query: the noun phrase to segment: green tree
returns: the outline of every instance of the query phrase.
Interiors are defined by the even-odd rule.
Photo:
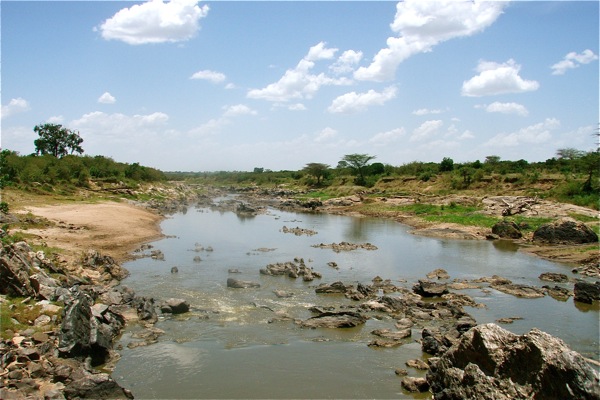
[[[593,182],[594,175],[597,175],[600,167],[600,150],[594,150],[596,151],[591,151],[582,156],[581,161],[583,167],[587,174],[587,178],[583,185],[582,190],[586,193],[590,193],[594,192],[594,186]]]
[[[81,146],[83,139],[80,137],[78,132],[65,128],[59,124],[46,123],[42,125],[36,125],[33,130],[40,136],[34,142],[36,153],[42,155],[49,154],[55,157],[59,158],[69,154],[76,152],[80,154],[84,152]]]
[[[454,168],[454,162],[451,158],[447,157],[444,157],[441,163],[439,168],[440,172],[448,172],[453,170]]]
[[[303,170],[308,174],[314,176],[317,180],[317,185],[321,185],[322,179],[326,178],[330,167],[328,164],[318,163],[307,163]]]
[[[364,171],[369,161],[377,157],[372,155],[364,154],[350,154],[344,156],[342,160],[338,165],[338,168],[343,161],[344,163],[344,165],[350,168],[357,177],[355,183],[359,185],[364,185],[366,182],[364,175]]]
[[[565,148],[561,149],[558,149],[556,154],[559,159],[572,160],[574,160],[582,158],[585,154],[585,152],[574,148]]]

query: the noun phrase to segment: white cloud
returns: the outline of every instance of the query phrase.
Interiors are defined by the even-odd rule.
[[[270,84],[264,88],[260,89],[252,89],[247,94],[247,98],[261,99],[278,102],[285,102],[295,99],[310,99],[322,86],[329,85],[347,85],[351,83],[350,79],[341,77],[337,79],[329,77],[322,73],[317,75],[309,73],[317,60],[331,58],[338,49],[326,49],[324,42],[320,43],[310,48],[308,53],[297,65],[294,69],[288,69],[282,77],[277,82]]]
[[[159,112],[143,115],[135,115],[131,116],[119,113],[108,114],[100,111],[85,114],[80,118],[71,122],[69,126],[80,131],[87,137],[101,137],[108,138],[115,141],[128,141],[134,138],[143,138],[149,134],[156,134],[160,132],[165,124],[169,119],[167,114]]]
[[[110,92],[105,92],[98,98],[97,102],[103,104],[113,104],[116,102],[116,98],[109,93]]]
[[[382,105],[388,101],[396,97],[397,90],[395,86],[386,87],[382,92],[377,92],[373,90],[363,93],[350,92],[340,96],[333,100],[332,104],[329,106],[328,111],[332,113],[350,113],[362,111],[373,105]]]
[[[195,36],[196,32],[200,29],[199,20],[207,15],[210,8],[206,5],[199,7],[198,0],[174,0],[165,3],[161,0],[152,0],[122,9],[113,16],[102,23],[99,28],[104,39],[109,40],[119,40],[132,45],[152,43],[177,42],[188,40]]]
[[[237,105],[224,107],[225,111],[223,114],[224,117],[233,117],[243,115],[256,115],[257,113],[256,111],[247,106],[242,104]]]
[[[297,103],[293,104],[290,104],[287,108],[292,111],[304,111],[307,109],[305,105],[301,103]]]
[[[415,115],[420,116],[434,114],[440,114],[444,112],[444,110],[436,109],[431,109],[424,108],[413,111],[412,114]]]
[[[487,112],[496,113],[511,114],[515,114],[521,116],[527,116],[529,113],[526,107],[520,104],[512,102],[504,103],[499,102],[495,102],[488,105],[476,106],[476,108],[484,108]]]
[[[480,61],[476,70],[480,74],[467,81],[463,82],[462,91],[463,96],[477,97],[510,93],[518,93],[538,90],[539,84],[537,81],[525,80],[519,76],[521,66],[511,59],[504,63],[500,63]]]
[[[557,130],[560,126],[560,120],[553,118],[548,118],[544,121],[521,129],[515,132],[509,133],[502,133],[495,136],[485,143],[486,146],[497,147],[512,147],[527,144],[540,144],[548,142],[552,137],[551,131]]]
[[[60,115],[56,116],[53,116],[47,119],[48,124],[49,123],[58,124],[62,124],[64,121],[64,116]]]
[[[203,136],[214,135],[218,133],[223,127],[230,124],[231,120],[227,118],[221,117],[220,118],[212,119],[205,123],[189,131],[189,134],[193,136]]]
[[[329,127],[326,127],[316,135],[314,141],[320,143],[328,141],[332,139],[337,136],[338,132],[334,129]]]
[[[413,133],[409,139],[410,143],[411,142],[421,141],[429,138],[439,132],[440,128],[444,125],[442,120],[428,120],[423,123],[417,128],[413,132]]]
[[[343,52],[336,62],[329,67],[332,72],[338,75],[345,74],[353,71],[356,65],[359,63],[363,56],[363,53],[359,51],[349,50]]]
[[[15,114],[27,111],[31,108],[28,101],[24,99],[19,97],[20,98],[15,98],[11,99],[7,105],[2,105],[1,110],[1,119],[9,117]]]
[[[377,133],[377,134],[370,138],[368,142],[376,146],[384,146],[394,142],[405,135],[405,128],[397,128],[389,131]]]
[[[220,83],[226,80],[226,76],[222,73],[214,71],[208,70],[202,70],[193,74],[190,78],[190,79],[201,80],[205,80],[209,81],[213,83]]]
[[[582,64],[587,64],[599,58],[591,49],[586,49],[580,54],[573,52],[568,53],[564,58],[564,59],[555,64],[550,67],[553,70],[552,75],[561,75],[570,69],[578,68]]]
[[[354,74],[355,79],[362,80],[383,81],[393,79],[398,65],[408,58],[419,53],[431,51],[434,46],[442,42],[459,37],[470,36],[482,31],[493,23],[501,14],[507,2],[438,0],[439,1],[405,0],[397,4],[397,11],[394,20],[390,26],[393,31],[398,33],[398,37],[388,37],[387,42],[387,47],[382,49],[377,53],[368,67],[361,67]]]

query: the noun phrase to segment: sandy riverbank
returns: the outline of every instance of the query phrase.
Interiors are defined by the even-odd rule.
[[[101,203],[84,203],[46,206],[26,207],[22,212],[30,212],[34,215],[45,218],[54,223],[53,226],[36,229],[28,229],[27,233],[37,235],[47,246],[63,249],[65,257],[70,258],[75,257],[90,249],[98,250],[102,254],[111,255],[118,263],[131,258],[131,253],[143,243],[158,239],[162,236],[159,224],[164,217],[142,207],[123,202],[103,202]]]

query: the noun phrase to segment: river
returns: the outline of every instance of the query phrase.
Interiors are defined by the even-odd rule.
[[[233,213],[197,208],[173,215],[161,224],[166,238],[153,243],[154,249],[164,252],[165,261],[142,258],[126,263],[130,275],[123,283],[142,296],[164,299],[172,297],[186,299],[193,307],[190,313],[160,319],[156,326],[165,331],[157,343],[142,347],[128,348],[140,326],[132,325],[126,330],[119,343],[124,348],[112,376],[139,399],[176,398],[416,398],[402,389],[395,368],[406,368],[411,376],[423,376],[424,372],[407,368],[404,363],[410,359],[425,358],[415,340],[420,338],[420,328],[413,329],[412,339],[403,346],[385,349],[368,347],[374,328],[393,328],[395,321],[386,315],[369,319],[364,326],[348,329],[305,329],[290,321],[272,320],[284,314],[294,319],[311,318],[309,306],[358,305],[342,296],[315,294],[316,285],[338,281],[369,284],[376,275],[408,288],[435,268],[444,268],[452,279],[472,279],[495,274],[519,283],[537,286],[548,284],[537,279],[542,272],[558,272],[572,276],[570,268],[521,253],[515,245],[498,242],[447,240],[410,235],[410,228],[390,220],[318,214],[302,214],[271,210],[255,217],[243,218]],[[599,307],[579,304],[572,300],[558,301],[548,296],[537,299],[522,299],[487,288],[460,291],[487,308],[464,308],[480,323],[488,323],[504,317],[521,317],[512,324],[502,326],[520,335],[535,327],[561,338],[575,350],[595,360],[599,360]],[[259,269],[271,263],[291,261],[302,257],[306,264],[324,276],[312,282],[280,276],[259,275]],[[374,244],[378,249],[338,252],[312,245],[343,242]],[[229,277],[261,283],[259,289],[230,289],[225,286]],[[313,230],[315,235],[298,235],[283,232],[283,226]],[[291,298],[277,298],[274,289],[294,293]],[[172,266],[177,266],[179,273],[171,273]],[[335,261],[337,268],[328,266]]]

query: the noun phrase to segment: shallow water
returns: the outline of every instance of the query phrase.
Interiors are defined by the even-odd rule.
[[[162,223],[162,231],[170,237],[152,244],[165,254],[165,262],[144,258],[124,264],[131,274],[124,282],[140,295],[158,299],[183,298],[190,302],[193,311],[182,316],[161,319],[155,326],[166,331],[157,344],[131,349],[126,347],[139,327],[131,326],[122,337],[122,356],[113,373],[116,380],[139,398],[387,398],[412,397],[401,389],[395,368],[404,368],[407,359],[424,357],[416,340],[420,337],[420,329],[414,328],[412,339],[402,346],[389,349],[373,349],[366,345],[374,338],[370,331],[380,328],[393,328],[394,320],[382,314],[381,319],[372,318],[362,327],[336,330],[300,328],[291,321],[271,321],[281,312],[297,320],[312,316],[308,309],[312,305],[358,305],[342,296],[317,295],[314,290],[320,282],[369,283],[376,275],[408,288],[435,268],[445,268],[453,279],[470,279],[497,274],[518,283],[540,286],[548,283],[537,279],[542,272],[559,272],[571,275],[568,267],[522,254],[511,244],[436,239],[410,235],[408,227],[389,220],[316,214],[297,214],[273,210],[252,218],[241,218],[233,213],[214,212],[207,209],[190,209],[187,213],[176,214]],[[505,328],[520,335],[536,327],[563,339],[574,349],[591,358],[598,360],[599,308],[575,304],[572,299],[562,303],[548,296],[540,299],[522,299],[492,290],[471,289],[461,292],[486,305],[486,309],[465,308],[480,323],[492,322],[503,317],[523,317]],[[324,275],[311,283],[285,277],[259,275],[259,269],[270,263],[291,261],[298,256],[308,265]],[[312,247],[318,243],[373,243],[378,249],[341,252]],[[257,282],[262,286],[257,289],[230,289],[225,286],[228,277]],[[283,233],[282,227],[311,229],[319,233],[312,236]],[[281,299],[273,294],[276,289],[294,293],[294,297]],[[409,375],[418,376],[424,373],[409,369]],[[240,274],[229,274],[231,268],[239,269]],[[335,261],[339,268],[335,269],[326,264]],[[173,266],[179,267],[177,275],[170,272]],[[203,260],[194,263],[196,255]]]

